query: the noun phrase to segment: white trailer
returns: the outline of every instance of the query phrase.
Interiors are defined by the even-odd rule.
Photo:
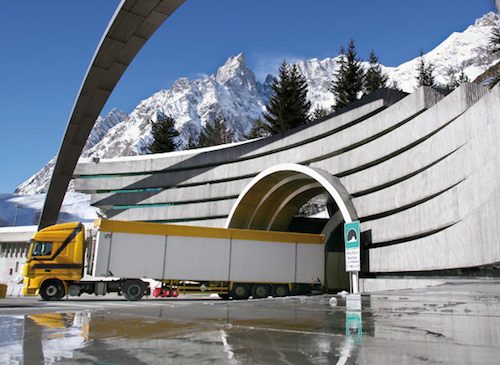
[[[224,297],[239,299],[252,297],[282,296],[297,292],[309,292],[315,289],[321,289],[324,275],[324,237],[319,235],[235,229],[198,227],[166,224],[103,220],[97,220],[91,233],[87,235],[86,243],[80,244],[82,232],[69,231],[74,227],[66,224],[68,238],[65,247],[57,250],[62,254],[47,264],[52,267],[60,266],[66,269],[65,276],[52,278],[52,282],[59,281],[64,287],[53,284],[54,298],[50,297],[43,288],[42,279],[33,274],[31,281],[33,285],[27,292],[34,292],[38,287],[47,299],[60,299],[61,291],[70,295],[79,295],[83,293],[105,294],[109,292],[123,293],[127,299],[136,300],[150,292],[149,285],[142,279],[153,279],[163,282],[162,287],[153,293],[164,296],[179,291],[213,291]],[[96,280],[83,280],[73,272],[68,273],[69,267],[77,266],[86,256],[87,273]],[[45,230],[58,231],[57,225],[36,233],[46,248]],[[102,277],[117,278],[114,280],[97,280]],[[76,261],[68,261],[68,257],[74,257]],[[41,267],[37,260],[33,267]]]

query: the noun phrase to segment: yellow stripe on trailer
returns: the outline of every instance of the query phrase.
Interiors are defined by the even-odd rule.
[[[116,232],[136,234],[143,234],[173,236],[197,237],[210,238],[218,238],[247,240],[281,242],[285,243],[322,244],[324,240],[324,235],[268,231],[250,230],[243,229],[223,228],[205,227],[181,225],[153,223],[124,221],[99,219],[94,222],[94,226],[101,231],[108,232]]]

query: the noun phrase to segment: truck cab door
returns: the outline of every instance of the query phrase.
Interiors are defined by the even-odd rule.
[[[33,251],[31,256],[33,261],[33,268],[35,276],[51,276],[54,268],[54,261],[52,257],[54,252],[58,249],[61,243],[59,242],[35,241],[34,244]]]

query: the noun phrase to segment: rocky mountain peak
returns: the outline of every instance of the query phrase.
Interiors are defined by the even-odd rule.
[[[234,78],[245,78],[253,76],[254,80],[253,72],[249,70],[246,66],[246,61],[245,57],[243,53],[239,53],[239,54],[233,57],[228,58],[224,65],[219,68],[217,72],[215,77],[217,82],[223,84]]]
[[[484,15],[476,20],[473,26],[478,27],[484,27],[499,26],[499,15],[493,12],[489,12]]]
[[[191,80],[185,77],[180,78],[167,90],[160,90],[139,103],[129,115],[114,109],[106,116],[98,119],[82,155],[84,157],[110,158],[148,153],[148,147],[151,141],[151,128],[149,120],[159,111],[171,116],[176,120],[176,127],[180,132],[179,140],[185,145],[188,140],[198,137],[204,125],[222,116],[233,131],[237,140],[241,140],[248,133],[256,119],[261,118],[272,89],[273,75],[268,75],[263,83],[257,82],[254,73],[246,66],[245,54],[241,53],[228,59],[214,74]],[[493,13],[487,13],[464,31],[453,33],[436,48],[424,55],[426,61],[436,65],[435,72],[436,80],[441,83],[447,82],[447,71],[452,67],[459,72],[463,70],[468,77],[473,80],[498,61],[487,52],[489,39],[493,27],[498,25],[498,16]],[[310,59],[296,62],[299,70],[306,79],[309,88],[308,97],[312,105],[312,110],[318,107],[329,110],[334,103],[334,96],[329,90],[339,66],[339,56],[322,59]],[[414,92],[416,85],[416,72],[418,57],[395,67],[382,67],[389,77],[391,83],[395,82],[403,91]],[[32,194],[45,191],[55,160],[54,158],[39,172],[18,187],[17,192],[21,194]]]

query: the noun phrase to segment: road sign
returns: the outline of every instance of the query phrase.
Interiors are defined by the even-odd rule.
[[[353,272],[360,271],[360,225],[359,221],[355,221],[350,223],[345,223],[344,228],[345,254],[346,271]]]

